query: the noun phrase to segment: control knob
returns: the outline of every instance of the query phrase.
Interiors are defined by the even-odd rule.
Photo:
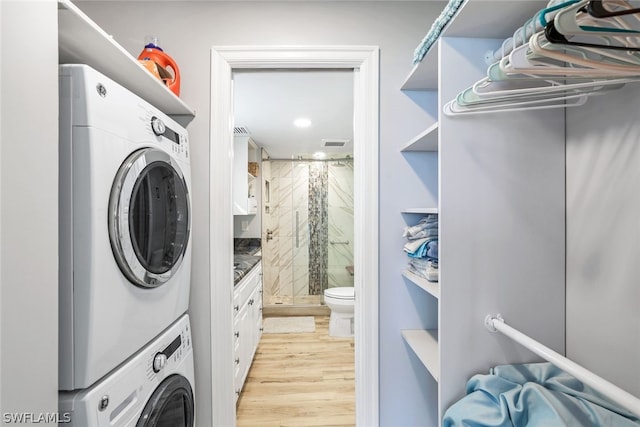
[[[167,360],[167,356],[163,353],[157,353],[154,358],[153,361],[153,371],[156,373],[163,369],[166,364]]]
[[[155,135],[159,136],[164,134],[166,129],[165,125],[161,119],[157,117],[153,116],[151,120],[151,127]]]

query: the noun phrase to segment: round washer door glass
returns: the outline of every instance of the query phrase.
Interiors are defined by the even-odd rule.
[[[174,373],[161,382],[147,402],[140,417],[135,427],[193,427],[194,423],[194,409],[193,392],[189,381],[184,377]]]
[[[109,230],[111,245],[117,262],[121,270],[130,281],[136,285],[144,287],[156,287],[161,285],[174,275],[181,263],[186,251],[190,232],[189,194],[184,176],[177,162],[165,152],[154,148],[148,148],[135,152],[128,157],[120,168],[111,191],[109,206]]]

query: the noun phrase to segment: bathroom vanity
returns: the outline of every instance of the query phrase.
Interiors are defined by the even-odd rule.
[[[236,400],[238,399],[252,362],[262,333],[262,265],[258,247],[252,246],[239,248],[236,244],[236,252],[234,256],[233,330],[234,338],[234,385]]]

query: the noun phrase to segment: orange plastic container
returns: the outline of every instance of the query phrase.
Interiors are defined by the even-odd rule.
[[[158,46],[157,38],[153,37],[149,37],[146,41],[145,46],[137,59],[141,61],[152,61],[159,67],[168,72],[165,73],[160,72],[160,78],[175,95],[179,97],[180,91],[180,74],[179,69],[175,61]]]

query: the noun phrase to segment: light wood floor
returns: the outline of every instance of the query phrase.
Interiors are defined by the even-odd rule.
[[[305,426],[355,426],[355,383],[354,338],[336,338],[328,336],[328,316],[316,316],[316,332],[296,334],[263,334],[237,406],[237,426],[282,427]]]

